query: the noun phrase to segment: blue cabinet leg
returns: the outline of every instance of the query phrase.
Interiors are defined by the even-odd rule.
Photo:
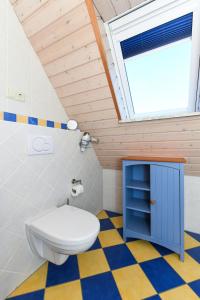
[[[180,255],[180,259],[183,263],[184,261],[184,251],[185,250],[181,251]]]

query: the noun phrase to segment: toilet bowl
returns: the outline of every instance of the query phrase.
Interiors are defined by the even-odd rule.
[[[60,265],[64,263],[70,255],[81,253],[89,249],[95,241],[100,230],[99,220],[92,214],[84,210],[67,205],[63,206],[58,208],[54,208],[45,212],[38,216],[26,222],[26,232],[30,247],[34,253],[47,260],[55,264]]]

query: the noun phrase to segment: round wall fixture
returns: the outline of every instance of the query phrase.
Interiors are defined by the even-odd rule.
[[[70,120],[67,122],[67,126],[69,130],[76,130],[78,128],[78,124],[76,120]]]

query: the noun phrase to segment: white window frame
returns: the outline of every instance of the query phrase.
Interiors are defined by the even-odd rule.
[[[199,91],[198,83],[199,75],[200,53],[200,0],[155,0],[153,1],[146,1],[146,5],[137,7],[127,13],[105,23],[106,32],[107,34],[115,67],[116,75],[117,75],[122,98],[118,99],[118,103],[123,100],[123,105],[118,105],[121,110],[125,110],[120,112],[122,116],[127,116],[121,121],[126,121],[152,119],[169,118],[188,115],[199,114],[197,112],[197,91]],[[187,14],[193,12],[192,46],[191,61],[189,100],[189,105],[187,111],[179,110],[158,112],[146,114],[135,114],[133,107],[134,99],[132,100],[126,71],[120,43],[122,41],[172,20]]]

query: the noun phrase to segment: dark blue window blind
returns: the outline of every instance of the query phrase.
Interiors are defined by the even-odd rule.
[[[124,60],[125,59],[154,49],[163,46],[177,41],[186,38],[193,36],[192,35],[193,12],[173,20],[154,28],[132,37],[128,39],[121,42],[121,47]]]

